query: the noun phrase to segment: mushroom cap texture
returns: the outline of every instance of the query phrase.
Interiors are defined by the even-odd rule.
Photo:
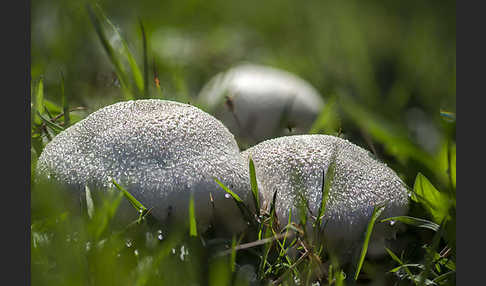
[[[231,230],[238,231],[244,222],[238,220],[241,216],[233,201],[225,197],[225,193],[215,182],[213,178],[217,178],[239,195],[244,200],[250,200],[250,188],[248,169],[241,157],[237,144],[233,136],[222,123],[210,115],[193,106],[171,101],[150,99],[148,100],[124,101],[102,108],[60,133],[47,144],[38,161],[37,172],[45,177],[54,179],[80,190],[86,185],[99,189],[110,188],[112,177],[148,208],[153,207],[152,214],[159,220],[166,220],[167,216],[183,218],[187,217],[190,193],[194,192],[196,216],[199,227],[206,228],[213,214],[227,221]],[[210,201],[210,192],[214,200],[214,209]]]
[[[321,188],[323,179],[323,172],[327,172],[333,153],[337,151],[335,162],[335,173],[330,190],[323,221],[324,227],[324,236],[330,248],[345,252],[349,245],[361,243],[361,239],[372,214],[374,206],[383,203],[387,204],[381,217],[401,215],[406,214],[408,207],[408,192],[404,185],[394,171],[382,163],[373,158],[369,152],[341,138],[325,135],[297,135],[278,138],[262,142],[241,153],[247,161],[250,156],[254,162],[260,190],[264,200],[263,204],[270,205],[274,192],[277,191],[276,212],[280,222],[284,224],[288,221],[289,210],[292,210],[292,221],[298,222],[298,209],[295,204],[299,199],[298,192],[302,191],[308,203],[313,215],[318,215],[322,194]],[[387,233],[387,229],[379,229],[375,236],[379,241]]]
[[[237,136],[252,144],[281,135],[289,134],[288,127],[292,128],[292,134],[302,134],[308,131],[324,105],[324,101],[316,89],[307,82],[293,74],[285,71],[270,67],[251,64],[242,64],[215,76],[204,86],[199,95],[199,100],[208,106],[209,110],[218,118]],[[225,95],[232,99],[234,112],[227,106]],[[285,113],[286,119],[280,122]]]

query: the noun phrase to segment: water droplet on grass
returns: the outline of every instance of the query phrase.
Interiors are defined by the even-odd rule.
[[[189,254],[188,250],[186,249],[184,245],[182,245],[180,249],[180,255],[179,257],[181,261],[184,261],[186,256]]]

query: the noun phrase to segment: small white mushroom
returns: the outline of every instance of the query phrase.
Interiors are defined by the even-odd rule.
[[[170,101],[150,99],[120,102],[100,109],[59,134],[46,146],[38,160],[37,170],[40,175],[54,179],[80,190],[86,185],[99,189],[105,189],[111,186],[111,177],[123,186],[148,208],[153,208],[152,213],[158,220],[165,221],[169,215],[173,218],[187,219],[190,193],[194,193],[196,216],[198,227],[205,229],[214,215],[232,231],[239,231],[245,224],[235,204],[216,183],[213,178],[217,178],[239,195],[244,201],[251,202],[248,167],[242,159],[236,142],[233,136],[221,122],[201,110],[190,105]],[[210,195],[214,201],[213,210]]]
[[[302,134],[308,131],[324,105],[322,97],[315,88],[302,79],[288,72],[270,67],[251,64],[245,64],[234,67],[225,72],[218,74],[205,85],[198,96],[200,101],[207,106],[211,113],[221,120],[230,130],[237,137],[249,144],[253,144],[263,140],[286,134]]]
[[[381,218],[393,216],[404,215],[408,208],[408,192],[398,176],[389,167],[373,158],[369,152],[341,138],[325,135],[298,135],[277,138],[262,142],[241,153],[247,160],[251,156],[254,162],[257,176],[265,205],[270,206],[274,192],[277,192],[276,207],[276,212],[280,222],[283,226],[287,223],[290,209],[292,212],[292,221],[299,223],[297,203],[300,191],[308,201],[309,208],[314,216],[318,215],[322,194],[321,188],[323,179],[323,173],[327,172],[335,152],[335,173],[330,190],[323,221],[324,233],[324,240],[331,251],[342,257],[348,257],[355,254],[357,247],[361,247],[362,239],[374,207],[383,202],[386,206]],[[390,224],[377,223],[371,241],[382,248],[372,254],[378,255],[382,252],[384,239],[390,230]],[[374,251],[372,246],[369,251]]]

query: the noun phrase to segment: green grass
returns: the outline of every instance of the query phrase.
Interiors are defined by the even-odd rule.
[[[289,1],[257,3],[259,12],[237,3],[185,1],[173,5],[149,0],[142,5],[132,2],[105,1],[102,6],[85,6],[69,2],[52,3],[41,0],[33,4],[31,139],[32,186],[31,191],[31,267],[32,285],[98,285],[249,285],[251,281],[259,285],[317,285],[368,285],[383,278],[390,285],[455,285],[456,258],[455,231],[456,220],[455,67],[455,30],[449,32],[455,23],[455,4],[426,4],[421,1],[399,3],[397,7],[386,7],[376,1],[365,2],[351,1],[339,4],[323,1],[312,1],[306,6]],[[299,213],[290,213],[289,221],[279,222],[275,212],[275,196],[267,212],[260,212],[261,204],[254,163],[250,159],[249,170],[253,203],[249,205],[223,184],[224,178],[215,178],[221,189],[232,197],[251,227],[238,237],[217,237],[213,232],[197,232],[197,221],[191,200],[186,224],[179,226],[163,225],[151,218],[150,211],[120,185],[113,181],[116,191],[104,193],[87,188],[75,199],[60,185],[35,180],[35,164],[45,145],[61,131],[82,119],[97,106],[99,100],[109,104],[120,100],[144,98],[165,98],[200,105],[194,96],[210,76],[242,60],[250,60],[288,69],[311,81],[324,96],[327,104],[314,124],[311,133],[339,135],[375,152],[378,157],[396,171],[411,191],[411,208],[406,216],[383,218],[373,217],[363,237],[362,253],[354,272],[326,252],[316,230],[310,233],[304,225],[310,220],[316,227],[325,226],[323,219],[333,174],[333,164],[323,172],[322,199],[317,217],[308,213],[304,197]],[[373,226],[382,223],[392,223],[406,230],[397,234],[397,243],[386,249],[387,255],[381,259],[367,258],[365,254]],[[160,28],[175,27],[177,36],[189,35],[197,48],[192,54],[180,49],[187,62],[175,61],[153,46],[160,45]],[[422,146],[416,133],[406,120],[410,108],[420,108],[440,135],[433,150]],[[134,207],[131,223],[120,223],[117,218],[118,206],[126,200]],[[113,72],[116,80],[92,80]],[[57,24],[46,30],[39,29],[51,20]],[[292,223],[290,217],[298,217],[301,223]],[[410,19],[403,18],[404,11],[410,15]]]

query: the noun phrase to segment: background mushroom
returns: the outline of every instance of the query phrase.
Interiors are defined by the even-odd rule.
[[[307,132],[323,107],[324,102],[317,90],[304,80],[288,72],[270,67],[251,64],[242,64],[217,75],[204,86],[199,95],[200,103],[207,105],[208,109],[228,127],[233,134],[247,144],[254,144],[263,140],[286,134],[301,134]]]
[[[120,102],[103,108],[93,113],[86,118],[57,135],[45,148],[39,158],[37,170],[40,175],[54,179],[80,190],[84,190],[84,186],[88,185],[95,189],[105,189],[111,186],[111,177],[123,186],[143,204],[148,208],[153,208],[152,213],[157,219],[164,221],[169,217],[187,219],[190,193],[194,193],[196,216],[200,228],[205,229],[214,215],[232,231],[238,231],[245,225],[233,200],[226,197],[224,192],[214,181],[213,177],[217,178],[229,187],[243,199],[251,201],[248,168],[241,158],[237,144],[233,136],[222,123],[210,115],[190,105],[170,101],[150,99]],[[214,209],[210,200],[210,194],[214,200]]]
[[[288,220],[289,211],[292,210],[292,221],[299,222],[298,210],[299,192],[308,200],[309,208],[313,215],[318,215],[322,194],[321,189],[323,177],[323,172],[327,172],[334,155],[335,157],[335,173],[329,193],[325,215],[323,219],[324,233],[324,240],[330,251],[345,259],[356,253],[356,247],[361,247],[363,235],[374,208],[377,204],[385,203],[386,207],[381,217],[404,215],[407,211],[408,201],[408,193],[400,179],[394,171],[372,157],[371,153],[341,138],[325,135],[297,135],[277,138],[265,141],[243,152],[242,155],[247,159],[251,156],[254,162],[256,170],[256,175],[260,182],[260,190],[263,196],[263,205],[269,205],[275,192],[277,192],[276,207],[276,212],[280,222],[284,226]],[[386,236],[392,234],[389,224],[378,223],[375,227],[369,252],[376,255],[384,251],[382,242]],[[372,248],[381,245],[380,249]]]

